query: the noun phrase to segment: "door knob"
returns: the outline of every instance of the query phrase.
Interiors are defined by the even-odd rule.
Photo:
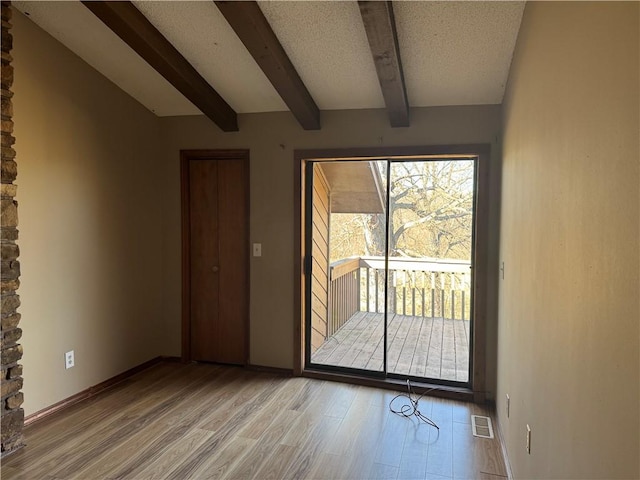
[[[212,266],[212,270],[215,274],[216,273],[219,271],[219,267],[218,266],[214,266],[213,268]]]

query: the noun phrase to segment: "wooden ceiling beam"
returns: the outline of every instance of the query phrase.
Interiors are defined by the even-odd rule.
[[[320,129],[320,116],[318,107],[298,74],[257,3],[253,1],[215,1],[216,5],[293,114],[300,124],[306,130],[315,130]]]
[[[358,1],[359,7],[373,58],[376,68],[382,92],[392,127],[409,127],[409,109],[400,55],[392,2],[388,1]]]
[[[189,100],[225,132],[238,131],[237,114],[216,91],[130,1],[83,1],[82,3]]]

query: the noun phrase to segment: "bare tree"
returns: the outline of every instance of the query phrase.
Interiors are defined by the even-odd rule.
[[[473,205],[473,162],[457,160],[401,162],[391,164],[389,207],[389,256],[469,259],[471,252],[471,240]],[[381,256],[385,254],[386,214],[343,214],[334,216],[331,235],[333,252],[332,259],[353,255],[364,255]]]

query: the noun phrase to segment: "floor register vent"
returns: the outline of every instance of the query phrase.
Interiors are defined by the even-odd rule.
[[[487,416],[471,415],[472,428],[473,436],[477,437],[486,438],[494,438],[494,436],[491,419]]]

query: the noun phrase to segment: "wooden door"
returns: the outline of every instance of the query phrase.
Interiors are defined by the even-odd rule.
[[[248,315],[249,291],[248,264],[249,260],[248,211],[249,174],[248,151],[182,151],[183,224],[183,359],[188,360],[236,364],[247,364],[248,342]]]

